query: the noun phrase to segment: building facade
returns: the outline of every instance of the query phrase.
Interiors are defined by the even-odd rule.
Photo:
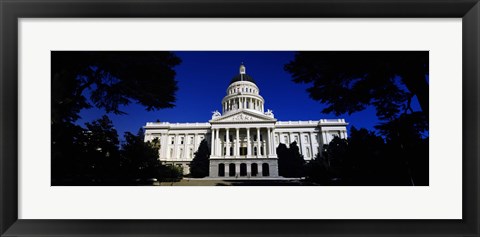
[[[278,170],[278,160],[276,149],[280,143],[288,145],[295,141],[307,162],[313,159],[317,153],[321,153],[321,148],[336,136],[343,138],[347,137],[346,123],[344,119],[323,119],[312,121],[277,121],[272,110],[264,110],[265,101],[252,77],[247,74],[245,66],[241,65],[238,74],[231,81],[227,89],[226,94],[222,101],[222,112],[214,111],[210,121],[205,123],[185,123],[147,122],[145,126],[145,142],[158,138],[160,142],[159,160],[163,163],[169,165],[181,166],[187,174],[190,163],[202,140],[207,140],[211,150],[209,177],[239,178],[272,178],[279,177]]]

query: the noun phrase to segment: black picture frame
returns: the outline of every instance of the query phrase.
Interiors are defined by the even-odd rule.
[[[0,0],[1,30],[1,69],[0,155],[1,174],[0,193],[0,236],[101,236],[105,235],[152,236],[298,236],[453,236],[479,236],[480,231],[479,210],[479,158],[478,154],[479,116],[479,83],[480,5],[477,0],[411,0],[407,1],[393,0],[245,0],[146,0],[142,1],[128,0],[117,1],[71,0]],[[377,17],[462,18],[463,56],[463,152],[463,220],[458,220],[34,220],[18,219],[18,164],[18,81],[17,77],[18,65],[18,28],[17,19],[22,18],[50,18],[97,17],[101,18],[146,17],[258,17],[262,18],[325,17]]]

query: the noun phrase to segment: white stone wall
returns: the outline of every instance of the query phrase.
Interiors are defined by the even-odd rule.
[[[227,148],[228,157],[235,157],[237,150],[234,150],[234,154],[230,154],[230,147],[236,147],[236,128],[240,129],[240,138],[245,139],[238,142],[246,143],[246,127],[249,127],[250,143],[250,149],[249,154],[254,158],[254,149],[258,146],[258,142],[254,141],[257,134],[257,128],[260,128],[260,133],[263,139],[260,143],[260,147],[264,148],[264,156],[276,157],[276,149],[281,142],[289,146],[295,139],[305,160],[311,160],[320,152],[323,145],[328,143],[336,136],[347,139],[346,122],[341,120],[300,121],[278,121],[273,126],[265,127],[265,124],[243,124],[239,123],[223,124],[219,127],[214,127],[213,129],[219,129],[218,136],[220,137],[215,137],[212,157],[219,158],[226,158],[224,148]],[[160,161],[177,162],[190,162],[193,158],[193,154],[197,151],[202,139],[206,139],[211,149],[212,136],[212,126],[208,123],[179,123],[175,124],[163,123],[148,123],[145,127],[145,141],[149,141],[159,137],[161,146],[159,156]],[[228,127],[229,137],[228,142],[224,139]],[[257,152],[257,158],[262,155]],[[270,137],[268,131],[272,134]]]

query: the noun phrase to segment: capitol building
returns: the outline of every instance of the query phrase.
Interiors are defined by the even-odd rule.
[[[278,168],[278,160],[276,149],[280,143],[288,145],[295,141],[299,148],[302,155],[307,162],[313,159],[317,153],[320,153],[324,144],[328,144],[335,136],[346,139],[347,135],[346,128],[347,124],[344,119],[323,119],[311,121],[278,121],[270,109],[265,110],[265,100],[260,94],[260,90],[252,77],[246,74],[246,67],[242,64],[237,75],[231,80],[221,104],[221,112],[215,110],[209,122],[187,123],[149,122],[144,126],[146,142],[158,138],[160,142],[159,160],[164,164],[169,165],[181,166],[187,174],[190,163],[202,140],[206,138],[211,150],[210,160],[209,177],[215,178],[219,177],[232,178],[272,178],[279,177]]]

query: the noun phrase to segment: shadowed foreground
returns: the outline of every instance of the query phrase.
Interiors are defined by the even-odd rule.
[[[225,180],[217,179],[219,180],[205,179],[184,179],[178,182],[156,182],[152,185],[161,186],[309,186],[314,185],[303,180],[243,180]]]

